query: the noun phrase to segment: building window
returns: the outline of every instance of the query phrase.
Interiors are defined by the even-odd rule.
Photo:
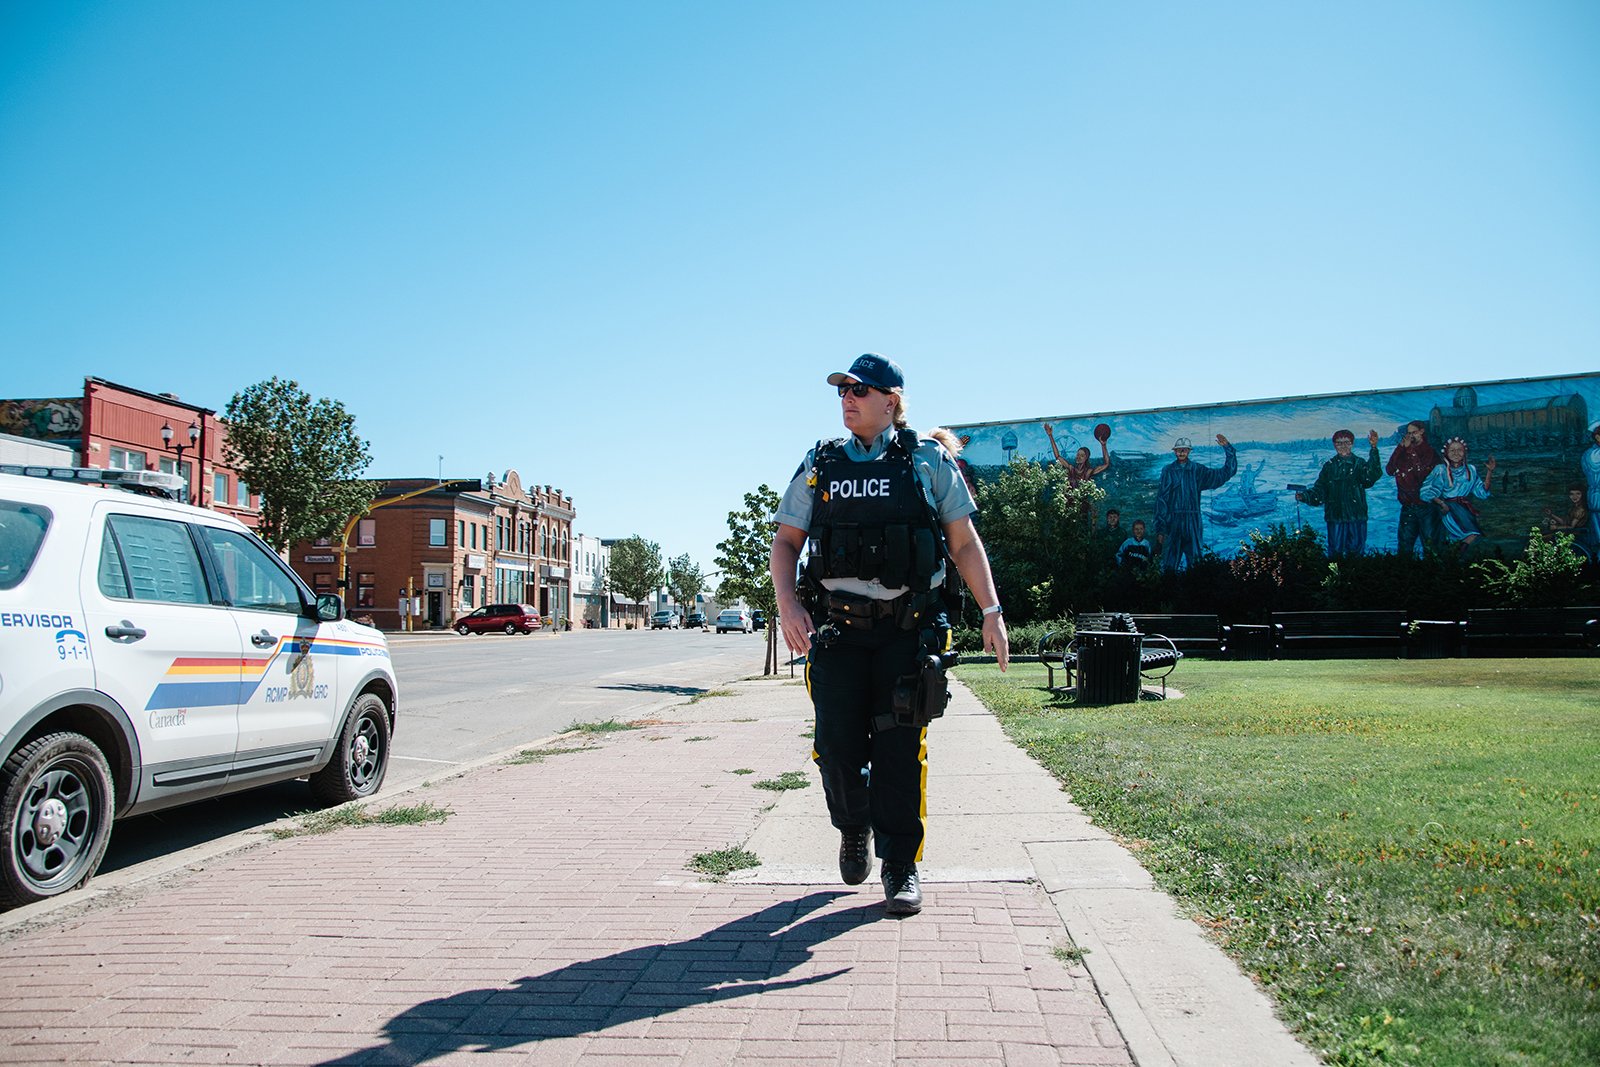
[[[375,519],[365,518],[358,521],[357,546],[366,547],[375,546],[376,542],[375,532],[376,523]]]
[[[478,526],[475,522],[470,529],[470,547],[475,550],[478,546],[477,544],[478,536]]]
[[[457,545],[461,547],[465,547],[466,535],[466,525],[464,520],[458,520]]]
[[[108,465],[110,469],[145,471],[147,464],[147,457],[145,452],[112,447],[109,452]]]
[[[228,488],[228,478],[226,474],[215,472],[213,484],[213,503],[217,505],[225,505],[229,499]]]
[[[429,519],[429,546],[444,546],[446,542],[446,520],[441,518]]]
[[[318,572],[313,575],[313,589],[318,595],[331,594],[334,590],[333,576],[331,572]]]
[[[248,485],[240,479],[236,483],[236,503],[239,508],[248,508],[250,505],[250,491]]]
[[[470,608],[474,607],[474,584],[472,579],[469,575],[463,582],[462,590],[463,607]]]
[[[357,578],[357,606],[363,608],[375,608],[375,572],[360,572]]]

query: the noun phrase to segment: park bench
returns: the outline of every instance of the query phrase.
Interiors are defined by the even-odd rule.
[[[1078,635],[1082,633],[1130,633],[1139,635],[1139,677],[1160,683],[1163,697],[1166,691],[1165,680],[1184,655],[1167,636],[1157,633],[1145,633],[1136,625],[1134,617],[1125,613],[1102,613],[1083,613],[1075,618],[1073,630],[1049,631],[1040,638],[1037,657],[1047,668],[1047,688],[1054,692],[1073,687],[1073,674],[1078,671],[1081,647]],[[1065,672],[1065,681],[1060,687],[1053,681],[1056,668]]]
[[[1549,655],[1594,650],[1600,646],[1600,607],[1468,609],[1465,632],[1467,655],[1484,655],[1493,652],[1516,652]]]
[[[1358,655],[1376,652],[1389,652],[1398,657],[1405,648],[1408,631],[1406,612],[1398,610],[1369,610],[1365,611],[1327,611],[1275,612],[1270,615],[1274,653],[1281,657],[1296,655],[1314,657],[1320,654]]]
[[[1141,633],[1165,636],[1177,650],[1187,655],[1218,653],[1221,648],[1221,630],[1219,616],[1212,614],[1137,614],[1132,616],[1135,628]]]

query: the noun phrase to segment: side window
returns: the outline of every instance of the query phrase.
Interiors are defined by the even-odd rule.
[[[198,554],[187,525],[180,522],[127,515],[110,515],[107,520],[107,531],[103,540],[99,571],[99,586],[107,596],[127,599],[192,604],[207,604],[211,602]]]
[[[226,599],[233,607],[298,614],[303,610],[300,587],[279,564],[277,558],[248,535],[232,530],[204,526],[199,528],[217,564]]]
[[[19,585],[32,566],[51,521],[52,514],[47,508],[11,501],[0,501],[0,589],[11,589]]]

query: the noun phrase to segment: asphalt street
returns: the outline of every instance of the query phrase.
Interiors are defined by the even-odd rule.
[[[659,708],[738,679],[761,674],[764,636],[691,630],[591,630],[556,634],[460,636],[450,632],[391,636],[391,653],[402,696],[385,792],[394,791],[498,752],[562,732],[577,723],[640,718]],[[293,781],[118,822],[101,872],[123,870],[235,832],[263,826],[312,806],[306,783]]]

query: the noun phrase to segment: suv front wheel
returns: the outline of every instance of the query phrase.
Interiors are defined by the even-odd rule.
[[[387,710],[383,700],[368,692],[358,700],[345,725],[334,757],[324,769],[310,776],[311,790],[315,799],[327,807],[374,795],[381,786],[389,762],[391,738]]]
[[[109,843],[114,811],[112,774],[104,756],[94,742],[75,732],[49,734],[19,748],[0,768],[0,816],[8,830],[6,853],[0,861],[0,905],[18,905],[50,898],[80,886],[97,871]]]

